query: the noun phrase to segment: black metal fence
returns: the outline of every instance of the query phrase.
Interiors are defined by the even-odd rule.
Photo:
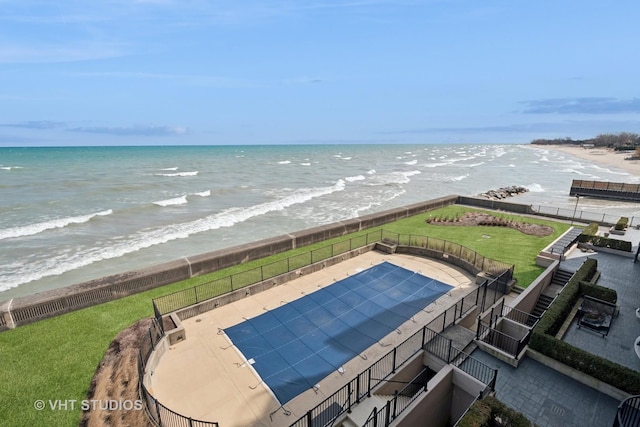
[[[494,391],[497,371],[468,355],[461,350],[454,347],[452,341],[448,338],[431,329],[432,325],[439,327],[444,324],[451,324],[455,322],[455,318],[449,315],[450,323],[443,320],[448,315],[444,312],[435,319],[383,356],[366,370],[293,423],[290,427],[322,427],[331,425],[336,419],[346,412],[350,412],[352,407],[366,397],[371,396],[371,391],[378,385],[384,382],[412,357],[423,349],[435,355],[446,363],[452,363],[465,372],[487,385],[490,389]],[[371,422],[382,423],[374,425],[386,426],[406,408],[410,402],[400,401],[394,396],[394,402],[381,409],[371,418]],[[456,303],[453,307],[463,307],[471,301],[480,301],[479,295],[483,293],[482,289],[490,285],[486,283],[480,288],[476,288]],[[417,392],[411,399],[416,399],[421,392]],[[476,307],[468,305],[466,312]],[[465,313],[458,309],[457,313]]]
[[[144,374],[149,357],[164,335],[162,325],[155,319],[153,319],[147,335],[142,338],[138,358],[138,378],[141,398],[145,405],[148,416],[155,425],[162,427],[219,427],[217,422],[212,422],[196,420],[182,415],[166,407],[151,395],[144,384]]]
[[[619,220],[620,216],[618,213],[618,215],[603,213],[578,210],[577,205],[573,209],[550,206],[539,205],[536,207],[532,207],[535,214],[556,218],[571,219],[584,223],[597,222],[603,224],[614,224]],[[631,216],[629,219],[629,227],[638,225],[638,218]]]
[[[522,351],[528,344],[531,337],[533,328],[541,318],[505,305],[503,299],[501,305],[492,308],[489,314],[483,319],[479,318],[477,326],[476,338],[504,352],[517,359]],[[526,327],[526,331],[523,336],[519,338],[515,337],[496,329],[498,322],[500,318],[505,318],[522,325]]]
[[[310,251],[239,273],[211,281],[208,281],[194,287],[153,299],[154,310],[157,317],[197,304],[235,290],[267,280],[334,257],[338,255],[382,241],[391,242],[404,246],[428,249],[442,254],[445,261],[450,256],[460,260],[479,271],[483,271],[491,275],[497,276],[498,280],[492,280],[487,290],[491,293],[504,293],[507,285],[513,277],[513,265],[485,257],[478,253],[459,244],[436,238],[409,234],[404,235],[383,230],[379,230]]]
[[[267,280],[334,257],[379,241],[383,240],[383,231],[380,230],[363,235],[357,236],[347,240],[299,254],[245,271],[214,280],[210,280],[196,286],[153,299],[156,313],[163,315],[191,306],[235,290]]]

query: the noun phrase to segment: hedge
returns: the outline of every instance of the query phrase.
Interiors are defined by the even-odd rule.
[[[588,258],[565,286],[561,292],[543,315],[533,331],[529,345],[533,349],[566,365],[633,395],[640,395],[640,373],[611,361],[573,346],[555,337],[557,333],[581,295],[587,295],[612,302],[617,301],[617,295],[614,290],[594,285],[589,282],[597,269],[597,260]]]
[[[492,396],[488,396],[481,400],[477,400],[469,409],[456,425],[459,427],[488,427],[499,426],[522,427],[532,427],[534,424],[526,418],[523,414],[513,410]]]
[[[582,233],[578,238],[578,242],[583,243],[591,244],[597,247],[606,247],[617,250],[628,252],[632,252],[632,243],[628,241],[624,241],[605,237],[589,235]]]
[[[588,225],[588,226],[584,228],[581,234],[584,235],[594,236],[598,234],[599,225],[597,222],[593,222]]]
[[[614,225],[615,230],[623,230],[627,227],[629,219],[626,217],[621,217],[615,225],[615,227]]]

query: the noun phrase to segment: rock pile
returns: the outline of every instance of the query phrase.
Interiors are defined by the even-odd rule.
[[[521,186],[510,186],[508,187],[503,187],[498,189],[490,190],[486,192],[478,194],[478,196],[493,200],[499,200],[518,195],[530,191],[526,188]]]

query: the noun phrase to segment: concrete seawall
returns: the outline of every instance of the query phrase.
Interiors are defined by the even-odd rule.
[[[263,240],[173,261],[143,269],[118,274],[28,296],[13,299],[0,304],[0,331],[98,304],[114,300],[137,293],[215,271],[235,265],[320,242],[325,240],[389,223],[434,209],[458,203],[459,196],[453,195],[423,202],[343,221],[299,231]]]

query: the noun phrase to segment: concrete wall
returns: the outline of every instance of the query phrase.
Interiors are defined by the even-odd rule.
[[[539,296],[551,282],[554,271],[558,268],[559,262],[556,260],[549,265],[542,274],[537,277],[520,295],[514,299],[511,305],[512,307],[524,312],[531,313],[537,302]]]
[[[456,203],[458,196],[452,195],[344,221],[313,228],[216,251],[174,261],[143,269],[110,276],[62,288],[14,299],[0,306],[0,331],[10,328],[116,299],[218,270],[292,249],[324,241],[324,240],[382,225],[434,209]]]
[[[447,427],[451,411],[451,399],[453,392],[453,367],[447,365],[436,374],[428,383],[428,392],[416,401],[395,420],[394,424],[398,427],[411,427],[425,425],[436,427]]]
[[[415,355],[406,363],[393,375],[375,389],[373,393],[377,395],[393,395],[396,390],[400,390],[407,385],[406,384],[402,384],[410,381],[416,377],[424,367],[423,360],[423,351],[420,351]]]
[[[458,196],[457,204],[465,205],[488,209],[498,210],[502,210],[520,214],[535,214],[531,206],[499,200],[493,200],[482,198],[462,196]]]

